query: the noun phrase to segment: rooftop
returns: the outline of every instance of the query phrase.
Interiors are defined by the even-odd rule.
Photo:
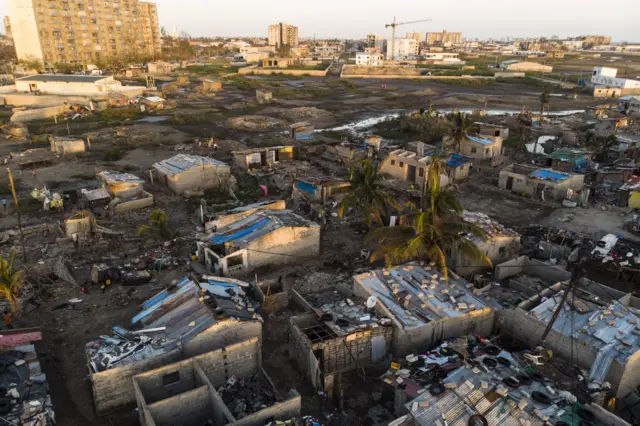
[[[221,227],[207,239],[214,245],[221,245],[232,241],[234,246],[245,247],[252,241],[262,237],[282,227],[319,227],[316,223],[310,221],[296,214],[289,210],[272,210],[268,211],[257,211],[248,216],[241,219],[226,226]]]
[[[449,158],[446,160],[445,164],[450,167],[456,168],[471,162],[473,161],[473,158],[467,157],[457,154],[451,154]]]
[[[106,171],[102,171],[97,174],[98,177],[103,179],[109,183],[144,183],[144,179],[142,179],[132,174]]]
[[[587,346],[598,349],[598,354],[590,372],[591,379],[601,383],[607,375],[610,366],[613,359],[618,360],[621,364],[625,364],[628,358],[640,351],[640,310],[625,306],[618,301],[613,301],[604,308],[596,304],[581,298],[574,301],[569,297],[553,325],[553,329],[564,335],[583,342]],[[561,300],[563,292],[559,292],[528,312],[541,322],[548,323]]]
[[[473,285],[462,279],[450,277],[445,281],[439,271],[430,266],[420,266],[416,263],[409,263],[395,268],[377,270],[355,276],[354,279],[372,296],[376,297],[395,317],[398,322],[405,328],[415,328],[420,327],[430,322],[445,318],[462,316],[470,312],[488,307],[495,308],[501,308],[497,303],[488,301],[473,294]],[[404,294],[404,303],[395,297]]]
[[[192,168],[198,166],[210,165],[216,167],[224,167],[229,168],[228,165],[220,161],[207,157],[185,154],[178,154],[178,155],[154,164],[153,167],[158,170],[170,176],[174,176]]]
[[[530,174],[530,177],[545,181],[556,183],[563,181],[569,178],[571,174],[555,171],[551,169],[539,169]]]
[[[215,277],[199,284],[186,277],[175,285],[158,293],[141,304],[142,311],[132,318],[131,325],[139,329],[132,331],[117,326],[113,328],[114,337],[103,336],[98,340],[90,342],[86,345],[86,351],[93,371],[98,372],[147,359],[180,347],[183,341],[191,339],[217,322],[229,320],[252,321],[261,321],[261,316],[254,311],[259,307],[258,302],[248,296],[249,285],[241,281],[227,278]]]
[[[588,154],[584,151],[567,148],[560,148],[545,157],[547,158],[564,162],[574,162]]]
[[[97,82],[101,80],[111,78],[107,76],[92,76],[76,75],[40,74],[38,75],[32,75],[24,77],[18,78],[17,77],[16,81],[33,81],[46,82],[89,83],[93,83]]]
[[[502,237],[516,237],[520,235],[513,230],[504,226],[498,222],[494,220],[484,213],[465,211],[464,210],[462,217],[465,222],[474,224],[482,228],[489,239],[496,239]]]
[[[484,145],[491,145],[495,143],[496,142],[495,140],[476,135],[467,135],[467,139],[473,142],[475,142]]]
[[[483,122],[474,122],[474,124],[483,127],[489,127],[499,129],[503,129],[508,128],[505,126],[491,123]]]

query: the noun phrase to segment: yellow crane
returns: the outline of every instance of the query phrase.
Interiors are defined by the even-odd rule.
[[[396,23],[396,18],[394,15],[394,19],[393,23],[385,25],[385,28],[391,27],[392,29],[392,35],[391,56],[391,60],[395,59],[395,47],[396,31],[396,27],[398,26],[418,23],[427,22],[431,21],[431,19],[426,19],[404,22],[400,23]]]

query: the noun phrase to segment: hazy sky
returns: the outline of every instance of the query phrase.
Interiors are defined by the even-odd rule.
[[[268,25],[281,21],[298,25],[300,37],[319,37],[360,38],[371,32],[389,36],[392,32],[383,25],[392,22],[394,14],[399,22],[430,18],[432,22],[409,25],[397,28],[399,37],[408,31],[424,32],[429,31],[461,31],[464,38],[496,38],[520,36],[526,37],[555,35],[562,37],[595,34],[611,35],[614,41],[640,42],[640,0],[614,0],[609,7],[603,0],[540,0],[529,2],[506,0],[444,0],[436,1],[414,0],[328,0],[309,2],[301,0],[280,0],[272,2],[261,0],[241,0],[222,2],[211,0],[157,0],[161,25],[170,32],[174,24],[193,36],[266,36]],[[0,15],[6,15],[7,0],[0,0]]]

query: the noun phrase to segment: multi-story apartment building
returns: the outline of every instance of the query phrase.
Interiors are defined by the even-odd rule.
[[[280,23],[273,25],[268,26],[268,44],[274,46],[279,47],[283,45],[287,45],[293,47],[298,45],[298,27],[284,23]]]
[[[29,59],[41,61],[46,68],[53,68],[60,63],[80,65],[94,64],[109,59],[120,59],[124,60],[152,56],[160,51],[160,32],[156,7],[137,0],[8,0],[9,17],[12,25],[12,33],[18,59]]]
[[[588,36],[584,36],[584,40],[583,41],[584,45],[592,45],[596,46],[603,45],[607,45],[611,44],[611,42],[612,38],[610,36],[596,35],[586,35]]]
[[[425,40],[425,35],[424,33],[416,32],[408,32],[405,38],[410,39],[414,39],[419,43],[423,43]]]
[[[462,32],[447,32],[445,29],[441,32],[427,32],[426,37],[426,41],[428,45],[440,44],[444,45],[449,44],[454,44],[461,43],[462,39]]]
[[[11,40],[12,38],[12,29],[10,20],[9,16],[5,16],[3,20],[4,28],[5,26],[5,31],[7,38]]]
[[[386,56],[387,60],[394,59],[402,59],[419,55],[419,43],[414,39],[400,38],[402,39],[396,39],[393,44],[390,40],[387,44],[387,51]]]

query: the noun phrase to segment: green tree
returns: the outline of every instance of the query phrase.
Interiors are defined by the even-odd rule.
[[[455,252],[471,263],[478,262],[491,267],[491,262],[467,236],[485,239],[485,233],[481,227],[462,221],[462,207],[452,191],[440,188],[440,177],[442,166],[439,157],[435,155],[427,176],[427,180],[420,207],[410,204],[410,212],[401,216],[397,226],[378,228],[372,232],[371,237],[383,245],[371,256],[372,262],[382,258],[390,266],[414,260],[426,260],[435,264],[445,277],[449,277],[446,261],[447,255]]]
[[[41,60],[36,58],[31,55],[26,55],[24,58],[19,60],[18,63],[20,65],[24,68],[24,70],[28,72],[31,71],[35,72],[40,73],[44,70],[44,65]]]
[[[551,90],[550,86],[546,85],[543,89],[539,97],[540,103],[540,125],[544,124],[543,123],[544,108],[549,105],[550,101],[550,96]]]
[[[619,140],[615,134],[599,135],[592,131],[588,131],[586,135],[585,140],[585,144],[590,147],[594,148],[596,150],[601,161],[607,161],[610,149],[614,147],[619,144]]]
[[[472,125],[471,121],[467,116],[467,115],[458,111],[453,117],[451,121],[452,121],[453,126],[449,132],[449,140],[447,144],[447,149],[452,151],[459,154],[461,148],[461,144],[464,139],[467,138],[472,129]]]
[[[20,291],[24,283],[24,270],[15,270],[14,266],[16,251],[12,249],[9,260],[0,257],[0,297],[5,299],[9,302],[13,315],[19,314],[21,305],[20,300]]]
[[[148,225],[143,225],[138,228],[138,235],[151,239],[168,239],[173,237],[174,233],[172,229],[168,225],[168,220],[165,212],[161,210],[154,210],[150,216]]]
[[[351,185],[349,193],[343,199],[339,207],[338,212],[339,217],[343,218],[350,208],[354,209],[356,213],[363,216],[363,220],[366,225],[370,227],[375,223],[380,224],[384,224],[384,219],[389,217],[389,208],[398,206],[394,199],[383,189],[377,166],[366,160],[362,160],[359,165],[354,165],[350,172],[350,177],[349,181]]]

